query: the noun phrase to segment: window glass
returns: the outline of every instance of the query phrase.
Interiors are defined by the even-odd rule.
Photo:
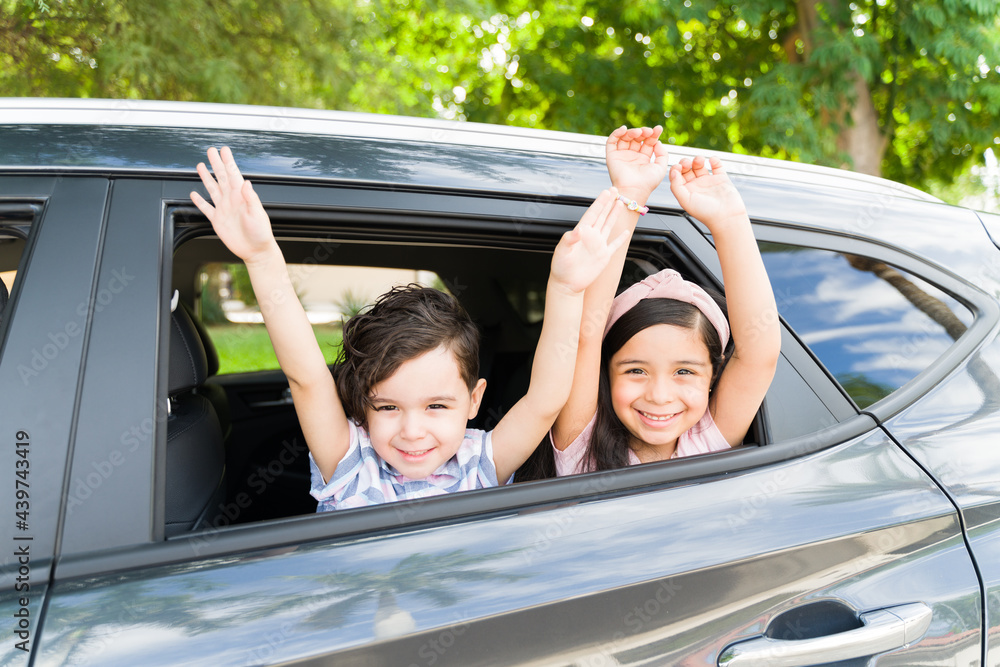
[[[895,391],[930,365],[963,333],[972,321],[972,313],[950,296],[912,274],[874,259],[825,250],[761,242],[760,247],[781,315],[862,409]]]
[[[25,244],[24,240],[12,233],[7,233],[0,225],[0,326],[2,326],[6,317],[9,313],[8,303],[9,296],[12,292],[17,275],[18,266]]]
[[[262,315],[243,264],[208,263],[204,265],[198,275],[198,302],[197,313],[206,327],[218,354],[221,374],[277,369],[278,363],[263,323]],[[340,348],[342,322],[372,303],[374,299],[394,286],[413,282],[444,290],[443,282],[432,272],[404,269],[321,265],[313,264],[289,264],[289,272],[296,292],[304,307],[328,364],[334,363]]]

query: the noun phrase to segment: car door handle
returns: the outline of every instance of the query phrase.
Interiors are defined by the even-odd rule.
[[[269,400],[261,400],[249,401],[247,405],[251,408],[255,408],[289,406],[293,405],[292,395],[290,388],[286,388],[281,393],[278,398]]]
[[[813,638],[797,640],[782,640],[760,637],[732,644],[721,653],[717,664],[721,667],[799,667],[864,657],[900,648],[919,640],[929,627],[933,611],[924,603],[911,603],[863,613],[859,616],[862,627],[839,633]]]

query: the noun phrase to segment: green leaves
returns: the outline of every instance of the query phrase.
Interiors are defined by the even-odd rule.
[[[601,134],[620,124],[664,126],[666,140],[699,147],[778,156],[832,165],[845,162],[845,138],[868,110],[868,133],[888,139],[880,173],[920,187],[931,180],[948,181],[1000,135],[1000,7],[992,0],[747,0],[737,3],[708,0],[459,0],[219,0],[209,3],[174,0],[63,0],[59,2],[0,0],[0,85],[5,94],[177,99],[331,108],[463,119]],[[861,76],[866,88],[859,94],[852,72]]]

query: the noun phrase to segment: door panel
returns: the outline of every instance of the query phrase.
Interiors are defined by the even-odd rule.
[[[3,540],[5,546],[0,564],[0,635],[5,638],[0,650],[0,664],[25,666],[36,647],[45,596],[58,533],[58,525],[64,493],[66,460],[71,447],[82,352],[90,325],[90,309],[94,298],[93,281],[108,187],[106,178],[0,177],[0,201],[29,201],[42,207],[42,216],[32,221],[31,239],[19,264],[17,300],[5,312],[9,320],[0,368],[0,420],[4,457],[0,467],[5,471]]]
[[[198,536],[191,537],[191,562],[59,584],[50,606],[41,665],[56,665],[67,655],[108,664],[202,664],[215,666],[290,661],[320,665],[468,665],[714,664],[728,644],[766,632],[803,637],[831,631],[807,612],[809,603],[832,602],[849,615],[920,602],[933,611],[929,628],[919,641],[880,658],[879,665],[968,664],[980,656],[980,590],[952,505],[918,467],[878,430],[847,443],[781,464],[692,483],[602,498],[602,481],[630,471],[592,476],[595,498],[381,534],[282,547],[207,560],[195,558]],[[337,522],[337,515],[303,520]]]

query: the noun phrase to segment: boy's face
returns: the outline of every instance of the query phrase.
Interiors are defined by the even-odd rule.
[[[393,375],[375,386],[372,392],[372,407],[367,410],[368,431],[375,451],[399,472],[412,479],[424,479],[455,455],[463,441],[468,420],[477,414],[486,384],[481,378],[471,393],[463,380],[454,354],[443,346],[403,363]]]

